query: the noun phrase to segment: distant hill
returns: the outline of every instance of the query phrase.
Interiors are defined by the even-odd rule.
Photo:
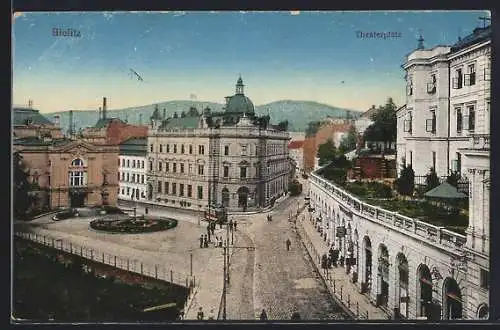
[[[348,112],[354,118],[358,117],[363,113],[356,110],[343,109],[311,101],[280,100],[263,105],[256,106],[256,114],[261,115],[270,114],[271,122],[276,124],[281,121],[285,120],[289,120],[289,131],[302,132],[306,130],[308,122],[315,121],[323,121],[326,117],[339,118],[345,118]],[[188,111],[193,106],[200,110],[208,106],[213,112],[222,111],[224,105],[219,103],[183,100],[159,102],[158,104],[161,114],[165,108],[167,116],[176,112],[179,114],[183,111]],[[140,116],[142,113],[142,123],[147,124],[156,104],[112,110],[107,111],[107,117],[117,117],[132,124],[139,124],[140,120]],[[94,125],[98,119],[98,110],[75,110],[73,113],[73,120],[76,130]],[[65,132],[69,126],[69,111],[51,113],[43,114],[52,121],[54,115],[59,114],[61,126]]]

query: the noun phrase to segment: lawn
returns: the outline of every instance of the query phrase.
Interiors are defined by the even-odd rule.
[[[15,243],[14,266],[14,295],[13,316],[17,318],[39,321],[46,321],[50,319],[61,322],[125,322],[148,321],[171,321],[176,319],[178,314],[178,308],[170,308],[158,312],[148,313],[141,312],[145,308],[175,302],[181,309],[186,299],[186,289],[181,287],[172,285],[166,288],[145,288],[141,286],[119,283],[109,278],[98,278],[91,273],[87,274],[81,270],[81,265],[73,264],[66,265],[55,260],[55,255],[24,241],[16,239]]]

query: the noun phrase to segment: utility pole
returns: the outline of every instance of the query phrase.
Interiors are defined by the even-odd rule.
[[[190,252],[190,275],[192,278],[193,274],[193,254],[194,253]]]

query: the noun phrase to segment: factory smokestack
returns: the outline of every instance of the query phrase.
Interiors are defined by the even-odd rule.
[[[106,97],[103,97],[102,115],[102,119],[106,119],[107,111],[107,101]]]

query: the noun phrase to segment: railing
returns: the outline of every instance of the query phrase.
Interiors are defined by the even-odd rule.
[[[361,201],[355,197],[313,172],[310,177],[312,181],[324,190],[341,200],[343,205],[358,203],[359,209],[355,208],[351,208],[354,213],[367,219],[409,236],[416,236],[424,241],[430,242],[435,245],[446,248],[451,248],[455,249],[464,245],[466,241],[466,236],[447,230],[442,227],[432,225],[425,222],[410,218],[395,212],[388,211],[379,207],[373,206]],[[316,204],[315,201],[311,201],[311,205]]]
[[[472,134],[471,137],[471,148],[474,149],[479,149],[481,150],[490,149],[490,134]]]
[[[25,232],[16,232],[15,236],[41,244],[61,251],[70,253],[95,262],[111,266],[148,277],[152,279],[160,280],[188,288],[200,286],[195,276],[191,277],[165,268],[158,264],[153,265],[141,262],[139,260],[122,257],[104,252],[88,247],[72,243],[72,242],[40,234]]]

